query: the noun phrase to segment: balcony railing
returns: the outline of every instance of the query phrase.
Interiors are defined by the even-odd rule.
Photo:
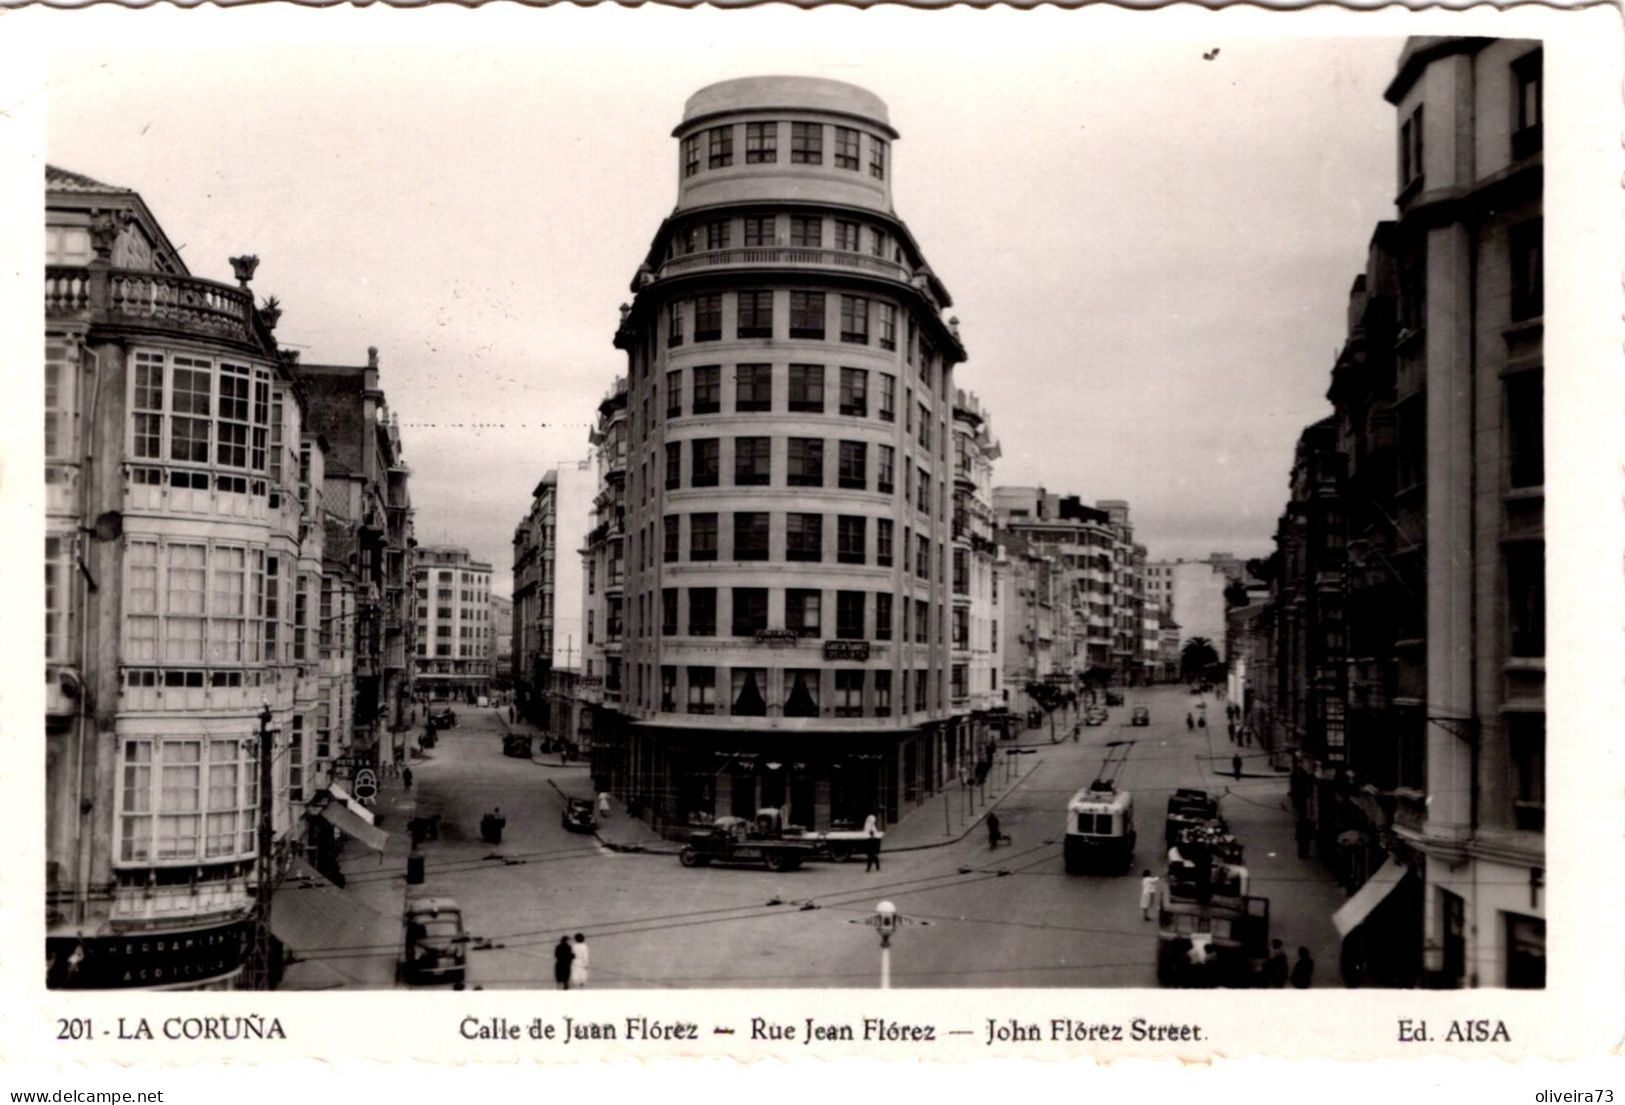
[[[908,281],[909,273],[902,265],[886,258],[855,252],[803,247],[749,247],[699,252],[669,259],[661,266],[658,276],[664,278],[692,271],[722,267],[742,267],[783,265],[856,269],[877,274],[899,281]]]
[[[46,266],[45,303],[47,315],[52,318],[102,316],[108,319],[156,325],[244,342],[252,341],[252,295],[246,290],[190,276],[124,269],[107,269],[106,303],[97,302],[97,287],[91,269],[71,266]]]

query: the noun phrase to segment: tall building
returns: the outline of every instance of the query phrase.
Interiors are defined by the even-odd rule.
[[[510,687],[513,658],[513,616],[514,604],[511,599],[493,594],[490,598],[490,610],[489,617],[491,637],[493,642],[491,670],[492,686],[496,689],[506,689]]]
[[[415,543],[409,480],[397,418],[389,410],[381,384],[378,350],[373,347],[364,365],[324,365],[295,363],[295,372],[308,403],[310,430],[324,439],[329,451],[323,490],[323,524],[326,534],[321,624],[332,636],[326,640],[331,663],[350,668],[354,696],[346,703],[332,701],[333,695],[350,693],[337,682],[322,723],[341,756],[375,765],[404,758],[416,641],[411,566]]]
[[[470,700],[489,693],[495,650],[490,591],[491,564],[474,560],[468,549],[457,546],[419,546],[414,570],[418,653],[417,689],[435,699]]]
[[[1540,987],[1545,978],[1545,665],[1541,53],[1539,42],[1474,38],[1409,39],[1386,97],[1397,108],[1398,219],[1379,226],[1350,297],[1349,333],[1331,374],[1332,417],[1305,431],[1276,558],[1272,707],[1295,750],[1294,799],[1322,845],[1322,856],[1358,891],[1333,920],[1344,937],[1343,973],[1361,984]],[[1321,616],[1297,618],[1291,607],[1313,594]]]
[[[1021,533],[1001,531],[995,570],[1001,595],[1001,658],[1004,688],[1001,699],[1013,718],[1005,724],[1018,731],[1029,721],[1031,711],[1042,706],[1043,692],[1034,690],[1034,684],[1059,684],[1070,689],[1075,682],[1070,653],[1062,656],[1056,648],[1056,625],[1069,612],[1072,587],[1060,561]]]
[[[1146,563],[1147,595],[1154,598],[1179,624],[1181,631],[1181,647],[1192,639],[1201,638],[1210,642],[1222,657],[1226,631],[1226,589],[1233,580],[1244,579],[1245,563],[1226,553],[1213,553],[1203,560],[1165,560]]]
[[[950,689],[951,707],[967,716],[958,741],[948,746],[948,771],[954,775],[967,753],[979,753],[993,736],[1004,733],[1008,711],[1004,704],[1001,636],[1003,608],[999,588],[992,489],[993,465],[1000,455],[1000,447],[991,434],[990,414],[972,392],[956,389],[953,407],[954,487],[952,526],[952,609]]]
[[[280,312],[272,302],[258,308],[249,289],[257,258],[233,258],[236,285],[194,277],[139,194],[52,167],[46,169],[45,380],[46,982],[53,988],[227,988],[237,985],[254,946],[257,876],[286,862],[304,833],[320,678],[314,616],[322,573],[322,442],[307,432],[305,405],[289,358],[280,355],[272,332]],[[270,742],[271,792],[260,791],[262,740]],[[263,797],[272,819],[271,851],[258,838]]]
[[[626,382],[606,399],[595,435],[606,479],[588,555],[588,658],[604,688],[593,765],[601,781],[664,821],[783,805],[798,824],[896,818],[938,787],[962,738],[951,690],[949,572],[953,368],[966,358],[953,321],[942,319],[952,300],[891,204],[893,130],[884,104],[867,91],[836,81],[789,76],[727,80],[693,94],[676,129],[678,202],[655,234],[614,341],[627,355]]]
[[[582,556],[592,524],[593,502],[598,490],[595,464],[591,458],[580,462],[559,464],[547,471],[535,487],[529,512],[514,532],[513,674],[517,708],[533,723],[551,735],[579,734],[583,704],[578,683],[584,661],[585,573]]]

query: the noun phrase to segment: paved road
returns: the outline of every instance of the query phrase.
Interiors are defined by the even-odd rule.
[[[893,942],[894,987],[1153,987],[1156,927],[1137,910],[1139,869],[1162,867],[1161,823],[1166,794],[1179,785],[1224,792],[1223,811],[1245,844],[1255,892],[1272,898],[1272,929],[1293,948],[1306,943],[1319,964],[1317,985],[1335,984],[1336,939],[1328,918],[1344,896],[1315,864],[1296,859],[1285,780],[1252,748],[1241,780],[1232,780],[1221,702],[1206,700],[1217,727],[1187,731],[1184,718],[1192,697],[1180,687],[1133,691],[1103,727],[1084,728],[1079,742],[1042,743],[1021,761],[1030,771],[996,808],[1011,843],[992,852],[980,830],[947,847],[884,854],[882,871],[865,873],[862,863],[814,864],[780,875],[749,868],[681,868],[674,857],[616,853],[561,828],[562,794],[588,796],[590,785],[585,767],[551,767],[501,755],[502,720],[495,710],[459,709],[460,727],[442,734],[432,759],[417,766],[419,812],[442,814],[442,837],[426,845],[428,876],[423,892],[452,895],[462,902],[470,931],[494,946],[472,952],[469,985],[488,989],[552,987],[552,948],[561,935],[585,931],[592,948],[592,987],[870,987],[878,981],[877,939],[861,921],[883,897],[923,924],[909,925]],[[1135,795],[1140,842],[1130,876],[1068,876],[1062,868],[1061,839],[1067,798],[1096,775],[1107,740],[1137,741],[1117,781]],[[497,849],[479,841],[478,819],[495,806],[508,818],[505,839]],[[929,801],[911,816],[942,818],[942,802],[963,801],[958,790]],[[1127,723],[1134,705],[1149,706],[1152,725],[1135,729]],[[1023,739],[1042,741],[1048,730],[1033,730]]]

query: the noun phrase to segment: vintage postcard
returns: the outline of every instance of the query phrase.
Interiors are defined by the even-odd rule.
[[[1313,1080],[1347,1088],[1344,1061],[1486,1062],[1601,1059],[1620,1044],[1620,600],[1620,20],[1607,9],[1480,12],[561,8],[314,9],[275,5],[203,10],[14,10],[5,17],[8,334],[15,394],[5,413],[6,803],[4,1056],[55,1071],[49,1101],[91,1100],[74,1079],[114,1062],[179,1077],[191,1064],[390,1063],[387,1091],[481,1064],[686,1060],[1109,1060],[1126,1087],[1183,1063],[1310,1060]],[[1510,1099],[1611,1101],[1521,1066]]]

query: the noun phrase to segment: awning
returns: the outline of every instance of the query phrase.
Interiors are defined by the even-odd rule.
[[[329,802],[321,811],[322,818],[372,850],[379,852],[384,851],[389,834],[360,818],[349,808],[336,802]]]
[[[1333,914],[1332,921],[1340,936],[1345,937],[1363,922],[1368,916],[1395,888],[1408,872],[1406,866],[1388,858],[1348,901]]]
[[[352,797],[341,784],[334,782],[329,784],[328,793],[338,800],[356,816],[369,825],[374,824],[374,816],[372,812]]]
[[[272,898],[270,925],[273,936],[294,951],[341,951],[352,948],[369,954],[397,938],[400,921],[370,908],[323,877],[302,861],[294,861],[292,873],[277,888]]]

